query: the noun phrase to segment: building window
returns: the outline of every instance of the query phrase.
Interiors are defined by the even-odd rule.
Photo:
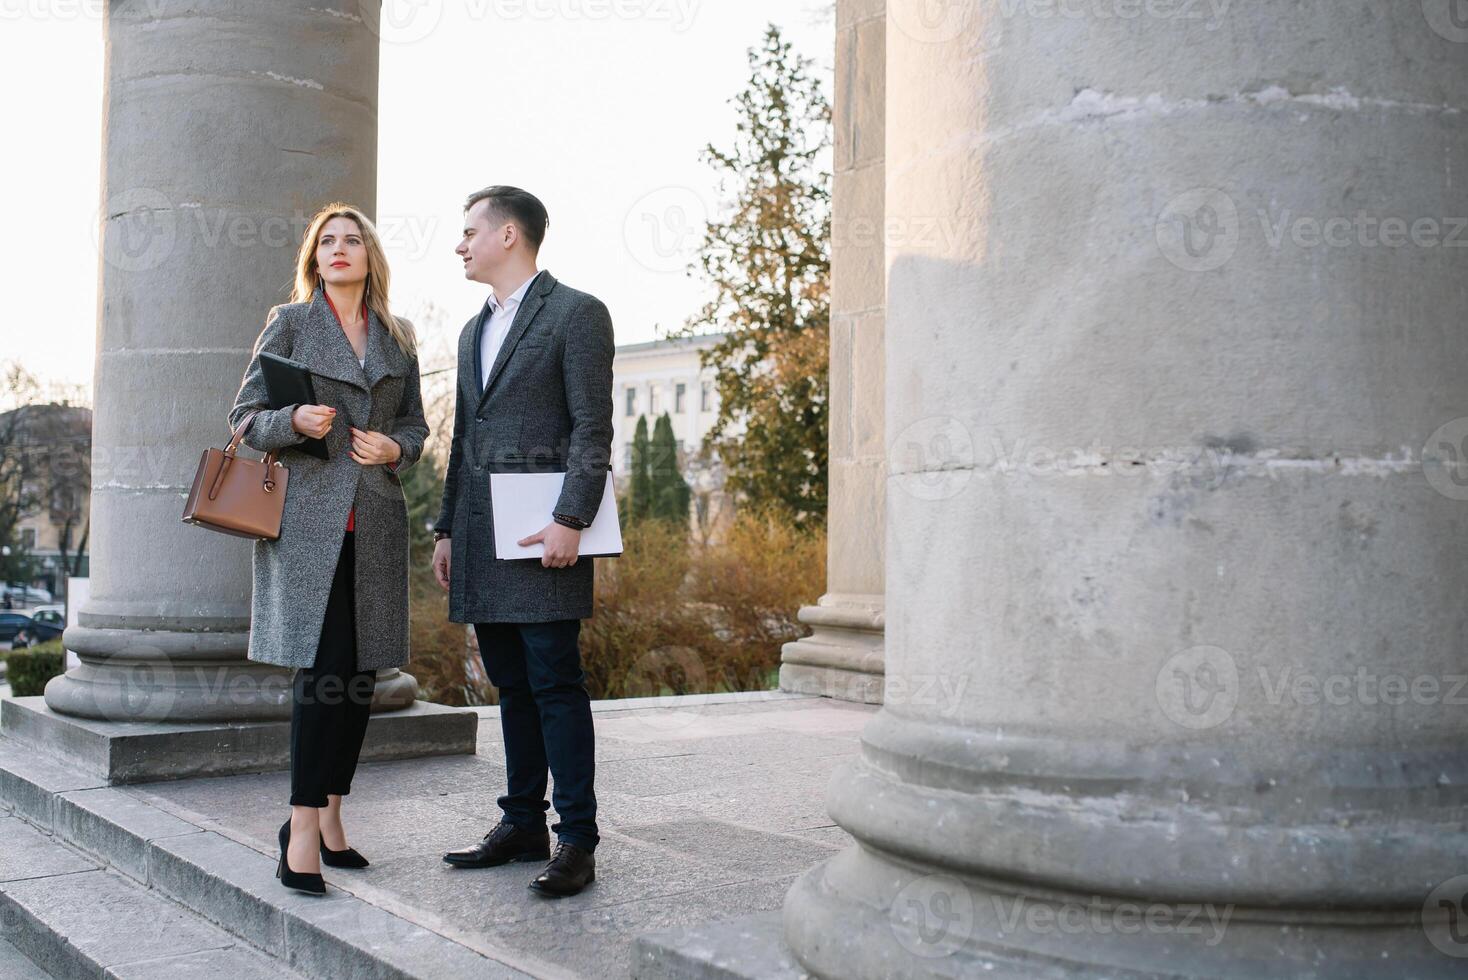
[[[686,411],[686,385],[682,383],[678,383],[675,387],[675,404],[674,413],[681,415]]]
[[[700,401],[700,411],[707,412],[712,410],[712,394],[711,383],[707,381],[701,382]]]
[[[22,548],[26,551],[33,551],[36,543],[36,530],[33,528],[20,528],[19,542]]]
[[[635,387],[628,386],[626,390],[626,397],[625,416],[631,417],[636,415],[636,398],[637,392]]]
[[[659,402],[658,397],[659,391],[657,385],[649,385],[649,414],[656,417],[659,411]]]
[[[629,443],[623,446],[623,471],[630,471],[632,466],[633,445]]]

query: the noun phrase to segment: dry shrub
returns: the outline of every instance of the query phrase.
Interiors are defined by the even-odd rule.
[[[417,679],[420,690],[419,697],[436,703],[461,706],[481,705],[497,703],[497,695],[472,660],[477,656],[469,647],[471,629],[465,625],[449,621],[447,595],[433,578],[431,570],[425,564],[415,565],[410,575],[410,640],[412,656],[405,670]]]
[[[794,618],[800,606],[813,603],[824,590],[825,540],[821,531],[802,532],[774,516],[745,512],[736,517],[721,543],[708,545],[689,542],[685,528],[651,520],[626,529],[623,557],[599,563],[595,615],[582,626],[583,663],[593,697],[608,698],[768,689],[776,685],[781,645],[809,632]]]
[[[776,517],[741,512],[718,544],[691,543],[684,527],[648,519],[625,529],[623,557],[597,560],[595,613],[582,624],[581,648],[588,689],[593,699],[771,689],[776,685],[781,645],[809,632],[794,617],[801,606],[813,603],[824,590],[825,542],[823,531],[802,532]],[[433,580],[425,558],[414,564],[411,601],[413,658],[407,670],[417,678],[423,697],[446,705],[496,704],[498,696],[482,675],[465,626],[448,622],[446,595]]]

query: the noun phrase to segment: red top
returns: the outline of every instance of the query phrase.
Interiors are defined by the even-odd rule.
[[[323,293],[327,302],[338,322],[341,326],[341,320],[339,312],[336,309],[328,293],[323,289]],[[346,527],[346,531],[354,531],[354,508],[349,510],[348,521]],[[362,316],[365,322],[367,316],[367,306],[364,298],[362,309]]]

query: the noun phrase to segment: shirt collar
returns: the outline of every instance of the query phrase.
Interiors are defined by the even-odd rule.
[[[508,298],[504,304],[505,309],[514,309],[519,305],[531,285],[539,274],[539,270],[522,283]],[[499,304],[492,290],[488,302],[492,312],[499,312]]]

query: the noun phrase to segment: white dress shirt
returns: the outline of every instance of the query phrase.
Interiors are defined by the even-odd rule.
[[[487,383],[491,369],[506,338],[525,293],[538,275],[538,271],[523,283],[501,304],[492,292],[487,302],[491,312],[485,321],[480,339],[480,386],[482,390]]]

